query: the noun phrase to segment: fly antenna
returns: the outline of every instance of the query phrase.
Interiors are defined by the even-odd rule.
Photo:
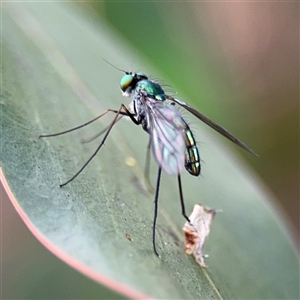
[[[101,57],[101,59],[114,68],[118,70],[127,74],[129,72],[126,72],[126,71],[119,68],[115,66],[109,62],[105,59]]]

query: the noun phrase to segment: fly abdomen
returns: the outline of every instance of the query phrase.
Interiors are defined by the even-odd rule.
[[[188,172],[192,175],[195,176],[199,176],[201,169],[199,152],[193,135],[192,132],[188,126],[189,125],[186,125],[185,136],[186,149],[185,156],[185,167]]]

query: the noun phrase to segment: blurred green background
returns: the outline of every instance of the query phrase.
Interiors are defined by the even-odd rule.
[[[212,119],[225,127],[250,146],[260,155],[259,159],[228,143],[230,147],[244,157],[274,195],[292,225],[295,237],[299,238],[299,3],[286,3],[254,2],[250,3],[224,2],[155,2],[143,1],[123,2],[84,2],[75,4],[78,10],[84,10],[96,23],[98,18],[107,21],[107,25],[115,29],[123,39],[132,45],[133,55],[142,56],[157,69],[167,90],[173,95],[177,92],[179,98],[191,104]],[[2,237],[1,253],[6,260],[6,278],[2,282],[8,289],[15,290],[9,283],[28,285],[23,275],[33,269],[37,280],[37,290],[44,286],[45,298],[68,298],[70,293],[64,286],[72,286],[72,282],[84,281],[89,287],[90,294],[80,294],[80,285],[76,285],[79,298],[92,298],[98,294],[100,298],[116,296],[108,291],[102,291],[100,287],[58,261],[33,238],[26,235],[22,223],[8,204],[2,205],[2,224],[7,224],[5,233]],[[126,70],[143,71],[137,61],[133,60],[131,65],[116,65]],[[195,137],[201,147],[206,144],[200,137]],[[49,277],[43,274],[44,270],[50,270]],[[35,252],[36,266],[31,254]],[[45,265],[38,266],[40,261],[45,261]],[[184,117],[189,121],[188,113],[184,113]],[[150,74],[156,79],[158,74]],[[216,139],[224,139],[216,134]],[[1,192],[1,200],[6,200]],[[26,289],[19,286],[20,292]],[[53,292],[53,286],[59,287]]]
[[[96,10],[100,17],[105,19],[143,56],[158,69],[173,92],[178,92],[179,96],[218,123],[222,125],[253,148],[261,156],[257,158],[233,146],[245,158],[274,194],[293,227],[295,236],[299,238],[299,20],[299,3],[243,2],[167,2],[136,1],[132,2],[85,2],[86,9]],[[126,70],[139,70],[139,66],[133,61],[131,66],[117,65]],[[201,91],[211,91],[205,94]]]

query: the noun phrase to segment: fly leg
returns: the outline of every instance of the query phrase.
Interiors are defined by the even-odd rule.
[[[130,117],[130,118],[137,126],[141,123],[135,119],[135,114],[132,114],[123,103],[118,110],[114,110],[110,109],[107,110],[103,113],[90,121],[81,125],[65,131],[54,134],[44,135],[40,135],[39,138],[46,137],[52,137],[64,134],[81,128],[90,124],[105,115],[110,112],[116,114],[113,120],[109,126],[108,127],[105,135],[101,142],[94,153],[92,155],[77,173],[70,179],[64,183],[59,185],[62,187],[66,185],[77,177],[84,169],[96,155],[103,145],[111,130],[115,124],[118,120],[120,115],[123,116],[125,115]]]
[[[150,178],[150,166],[151,154],[150,149],[151,141],[150,138],[147,146],[146,159],[144,174],[145,181],[146,187],[148,191],[148,192],[153,193],[154,191],[154,189],[151,183]]]
[[[65,134],[76,130],[86,126],[90,124],[99,119],[105,115],[110,112],[118,113],[118,111],[110,109],[108,109],[103,113],[91,120],[87,122],[76,127],[72,128],[68,130],[57,133],[51,134],[44,134],[39,136],[39,138],[49,137],[53,137]],[[119,110],[119,114],[128,116],[128,114],[125,112],[120,111],[120,108]]]
[[[103,134],[108,130],[109,126],[107,126],[107,127],[103,129],[103,130],[92,136],[88,138],[84,139],[85,138],[81,139],[81,143],[83,144],[91,142]],[[124,116],[122,115],[116,120],[115,124]]]
[[[119,116],[122,112],[122,108],[125,112],[137,126],[140,123],[135,119],[133,114],[131,114],[127,108],[122,103],[118,111],[109,109],[104,113],[112,112],[117,114],[109,126],[106,133],[103,138],[101,142],[94,153],[92,155],[77,173],[70,179],[64,183],[59,185],[62,187],[66,185],[77,177],[84,169],[96,155],[103,145],[111,130],[117,121]]]
[[[179,191],[181,206],[182,210],[182,214],[185,219],[190,223],[190,221],[187,215],[186,216],[185,207],[183,196],[182,187],[181,181],[181,177],[182,176],[178,175],[178,181]]]
[[[152,238],[153,242],[153,248],[154,252],[158,257],[159,255],[156,249],[155,240],[156,222],[157,218],[158,206],[159,186],[160,186],[161,172],[162,169],[161,166],[159,166],[158,171],[157,181],[155,194],[154,203],[154,212],[153,229],[153,234]]]

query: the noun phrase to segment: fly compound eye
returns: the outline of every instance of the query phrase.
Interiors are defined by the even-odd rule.
[[[120,82],[120,87],[123,93],[128,93],[130,94],[133,87],[134,77],[132,74],[127,74],[123,76]]]

